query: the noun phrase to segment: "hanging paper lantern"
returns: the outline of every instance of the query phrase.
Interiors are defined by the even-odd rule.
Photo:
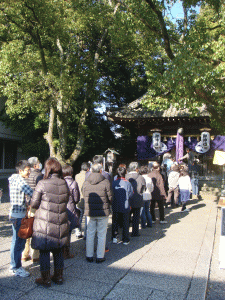
[[[202,147],[205,149],[209,149],[210,147],[210,133],[208,132],[203,132],[201,133],[201,137]]]
[[[205,131],[201,133],[201,141],[197,143],[197,145],[195,147],[196,152],[201,153],[206,153],[210,148],[210,133]]]
[[[160,151],[161,147],[161,134],[158,132],[154,132],[153,135],[153,147],[157,152]]]
[[[153,149],[158,153],[159,153],[167,151],[167,148],[166,144],[162,143],[161,140],[161,134],[158,132],[154,132],[153,135],[153,139],[152,137],[153,143]]]

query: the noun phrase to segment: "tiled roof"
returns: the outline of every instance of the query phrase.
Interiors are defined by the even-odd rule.
[[[106,114],[108,118],[114,119],[118,118],[123,119],[136,119],[159,118],[164,118],[185,117],[198,117],[209,117],[210,115],[206,109],[205,105],[197,109],[199,110],[193,115],[191,115],[188,109],[181,109],[179,110],[174,107],[171,104],[168,109],[164,110],[154,110],[156,111],[151,110],[147,110],[147,108],[143,107],[142,104],[142,100],[144,99],[145,95],[140,98],[120,108],[114,108],[109,110],[108,109]]]

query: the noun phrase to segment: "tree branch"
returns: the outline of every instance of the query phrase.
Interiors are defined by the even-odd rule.
[[[162,38],[163,36],[165,50],[168,56],[172,61],[175,57],[173,54],[170,44],[169,36],[167,30],[162,13],[162,11],[158,10],[156,6],[155,5],[152,0],[145,0],[149,5],[153,11],[157,16],[159,21],[162,33]]]
[[[187,31],[188,18],[187,16],[188,10],[186,6],[185,6],[183,2],[184,21],[183,24],[184,28],[183,26],[183,32],[181,38],[181,42],[183,42]]]
[[[162,35],[160,31],[157,27],[153,26],[147,22],[144,18],[142,18],[141,14],[138,13],[133,11],[129,6],[124,3],[122,3],[122,4],[128,12],[132,14],[133,16],[139,20],[152,32],[156,34],[160,37],[162,37]]]

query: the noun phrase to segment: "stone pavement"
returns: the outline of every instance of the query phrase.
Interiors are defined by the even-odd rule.
[[[79,300],[96,299],[118,299],[179,300],[183,299],[192,300],[205,299],[213,247],[215,230],[219,226],[216,222],[218,213],[217,202],[210,197],[200,200],[191,200],[188,206],[191,209],[189,213],[181,213],[179,208],[174,209],[166,208],[165,213],[168,224],[159,224],[158,219],[152,228],[141,229],[141,237],[131,238],[131,242],[127,247],[121,243],[111,244],[111,218],[110,220],[107,240],[110,251],[105,255],[107,260],[103,264],[89,263],[85,260],[85,241],[76,239],[73,233],[72,238],[72,251],[76,256],[72,259],[65,261],[64,284],[60,286],[54,284],[48,289],[36,286],[34,281],[40,274],[38,265],[27,262],[22,265],[32,274],[27,278],[21,278],[13,276],[8,272],[10,261],[11,226],[7,218],[9,203],[0,203],[0,299],[18,299],[26,300],[41,299],[45,300],[62,299],[75,299]],[[213,288],[218,278],[217,273],[214,277],[212,272],[207,296],[211,299],[225,299],[212,297]],[[213,264],[214,272],[218,266]],[[222,273],[224,277],[225,270]]]
[[[221,229],[221,211],[222,210],[218,209],[218,213],[216,225],[216,229],[215,236],[214,245],[211,263],[210,268],[208,284],[208,288],[206,298],[206,300],[224,300],[225,298],[225,269],[220,269],[219,266],[219,248]]]

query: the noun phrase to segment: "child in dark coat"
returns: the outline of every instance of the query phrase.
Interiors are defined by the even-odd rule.
[[[130,198],[133,194],[133,189],[131,183],[125,179],[126,170],[127,169],[123,167],[119,167],[118,166],[117,171],[118,176],[116,180],[114,180],[112,186],[114,195],[112,205],[113,216],[112,219],[112,235],[113,243],[117,243],[117,239],[118,229],[120,221],[122,222],[122,226],[123,230],[122,237],[123,244],[125,245],[129,244],[130,240],[129,235],[129,222],[130,204],[129,200]]]
[[[78,185],[76,181],[72,178],[73,174],[73,170],[72,166],[68,165],[64,165],[62,168],[62,172],[64,179],[65,180],[69,190],[69,200],[67,205],[68,219],[70,224],[69,237],[69,245],[65,246],[63,250],[64,258],[65,259],[73,258],[75,256],[71,254],[70,253],[70,242],[71,238],[72,230],[79,227],[79,211],[76,207],[76,204],[79,202],[80,198],[80,194]]]

